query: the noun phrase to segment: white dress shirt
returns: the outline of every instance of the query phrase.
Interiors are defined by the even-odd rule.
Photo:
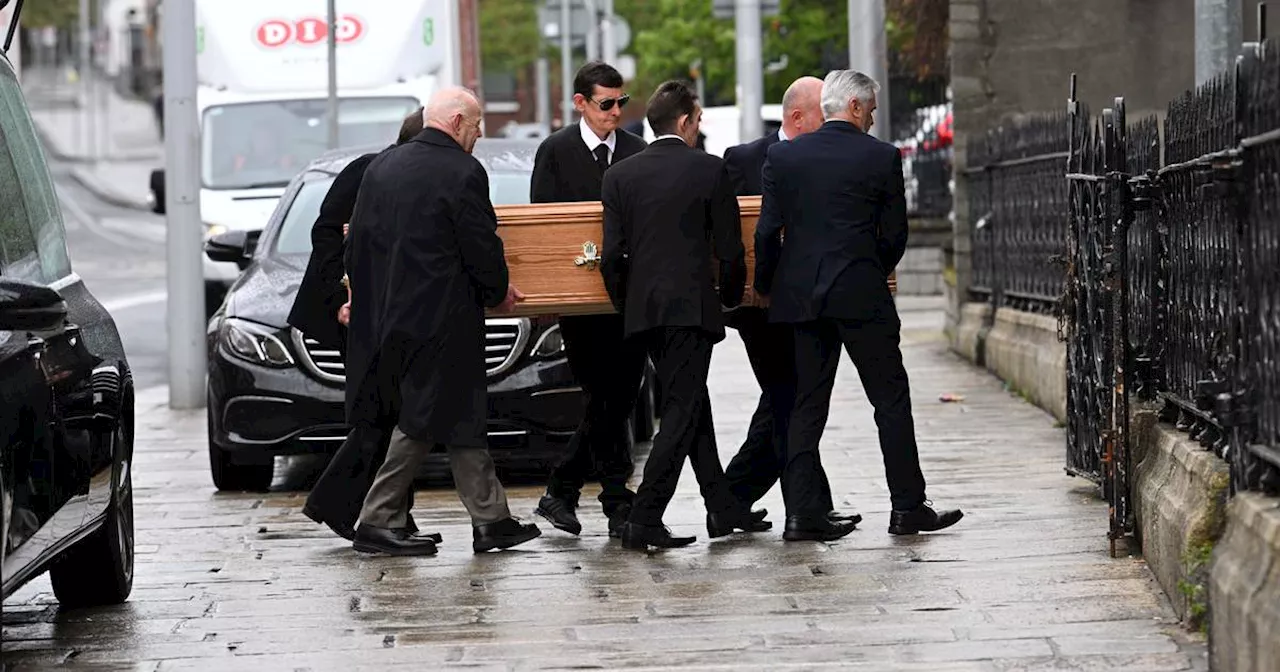
[[[779,128],[778,135],[780,141],[789,141],[790,138],[787,136],[782,128]]]
[[[616,143],[616,131],[611,131],[605,139],[601,140],[596,134],[588,125],[584,119],[579,122],[581,136],[589,151],[593,153],[599,145],[603,144],[608,147],[608,162],[612,165]]]

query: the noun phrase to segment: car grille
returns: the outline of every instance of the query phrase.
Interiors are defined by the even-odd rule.
[[[486,320],[485,360],[487,375],[491,377],[502,374],[511,368],[525,348],[530,334],[530,321],[526,318],[495,318]],[[306,337],[296,329],[291,329],[295,350],[304,369],[312,375],[322,380],[335,383],[345,383],[345,369],[341,354],[338,350],[326,349],[315,340]]]

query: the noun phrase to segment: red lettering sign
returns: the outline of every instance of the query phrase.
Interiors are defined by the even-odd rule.
[[[277,48],[292,44],[307,46],[325,43],[328,37],[328,26],[326,18],[306,17],[291,22],[279,19],[273,19],[262,22],[258,27],[256,33],[257,42],[262,46],[269,48]],[[352,15],[344,15],[337,18],[336,40],[339,44],[354,42],[363,35],[364,25],[361,19]]]

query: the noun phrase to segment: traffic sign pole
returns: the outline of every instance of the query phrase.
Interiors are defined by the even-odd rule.
[[[327,43],[328,88],[327,97],[328,137],[328,149],[336,149],[339,144],[339,132],[336,52],[338,25],[335,0],[327,0],[327,8],[328,26],[326,39]]]

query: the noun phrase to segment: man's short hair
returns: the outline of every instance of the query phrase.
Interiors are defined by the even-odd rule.
[[[676,133],[678,121],[682,115],[693,115],[698,98],[692,87],[683,81],[669,80],[659,85],[648,101],[646,116],[653,133],[659,135]]]
[[[592,61],[585,64],[578,70],[574,80],[574,93],[580,94],[589,99],[593,97],[595,86],[606,88],[621,88],[624,84],[624,80],[620,72],[610,65],[601,61]]]
[[[411,140],[423,131],[424,127],[424,107],[420,107],[405,117],[400,128],[396,144],[401,145]]]

